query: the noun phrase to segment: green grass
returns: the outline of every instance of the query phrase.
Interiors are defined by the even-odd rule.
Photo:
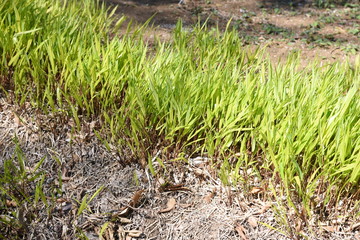
[[[6,159],[0,167],[0,239],[24,239],[29,234],[29,230],[41,221],[45,219],[51,219],[59,210],[57,201],[63,194],[62,185],[61,170],[58,171],[59,176],[49,176],[48,171],[44,169],[43,164],[47,157],[40,158],[37,163],[29,162],[19,145],[19,141],[15,138],[14,142],[15,146],[14,154],[10,159]],[[103,190],[103,185],[89,197],[86,193],[82,200],[72,199],[72,209],[77,210],[76,218],[82,217],[85,212],[91,212],[89,205],[92,200]],[[50,179],[56,179],[55,183]],[[51,184],[45,183],[50,180]],[[62,164],[58,162],[59,166]]]
[[[14,239],[20,239],[21,236],[25,236],[28,229],[32,221],[34,221],[39,217],[41,209],[50,209],[50,203],[44,193],[43,183],[45,178],[45,173],[39,169],[45,159],[45,158],[40,159],[38,163],[30,169],[23,153],[19,147],[16,140],[16,149],[13,157],[4,161],[0,169],[0,239],[6,239],[10,236]]]
[[[302,202],[309,214],[313,195],[326,192],[325,205],[332,199],[359,194],[360,173],[360,58],[355,64],[337,63],[322,66],[314,61],[304,68],[300,68],[298,54],[292,54],[286,62],[274,65],[265,58],[260,50],[251,53],[242,47],[242,41],[234,31],[211,30],[199,25],[191,31],[184,31],[180,21],[175,29],[172,42],[157,41],[151,49],[142,39],[142,29],[130,29],[119,38],[115,34],[124,19],[116,21],[110,18],[105,7],[91,1],[4,0],[0,5],[0,80],[3,91],[14,96],[20,105],[27,101],[46,111],[62,111],[75,121],[79,130],[81,120],[100,119],[102,128],[98,130],[104,141],[122,149],[126,147],[130,148],[135,159],[145,161],[151,157],[154,150],[163,150],[163,157],[170,152],[178,156],[206,155],[212,158],[214,167],[222,165],[219,172],[225,184],[235,184],[247,181],[239,169],[248,168],[256,169],[251,173],[266,182],[280,183],[289,203],[294,206],[297,201]]]
[[[343,5],[347,6],[348,5],[352,5],[352,2],[355,6],[356,2],[355,0],[313,0],[312,3],[314,6],[322,8],[333,8],[338,5]]]

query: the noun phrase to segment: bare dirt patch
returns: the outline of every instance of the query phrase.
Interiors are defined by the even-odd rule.
[[[360,34],[356,29],[360,29],[360,6],[354,5],[348,7],[338,6],[332,9],[319,9],[312,6],[309,1],[292,1],[291,5],[289,1],[231,0],[197,0],[175,1],[155,0],[157,1],[143,0],[126,1],[120,0],[106,0],[105,2],[112,6],[118,6],[118,14],[127,16],[131,19],[141,24],[153,16],[152,23],[155,29],[147,33],[152,36],[157,36],[161,39],[168,40],[172,30],[179,19],[183,21],[184,25],[189,27],[199,22],[206,22],[210,28],[218,26],[223,30],[228,22],[232,21],[231,26],[238,30],[239,34],[244,40],[244,44],[263,47],[270,46],[268,52],[271,59],[276,63],[279,57],[283,60],[291,51],[301,51],[301,57],[303,65],[314,59],[330,62],[348,60],[353,63],[360,50]]]

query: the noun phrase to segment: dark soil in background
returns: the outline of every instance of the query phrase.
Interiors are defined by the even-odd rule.
[[[148,32],[148,37],[151,41],[155,36],[168,41],[171,37],[171,31],[180,18],[186,27],[190,27],[199,22],[206,22],[210,28],[218,26],[223,30],[228,22],[232,20],[231,27],[237,29],[240,37],[244,38],[244,44],[255,47],[260,46],[267,46],[267,52],[274,61],[285,58],[291,51],[301,51],[303,66],[310,60],[318,59],[327,62],[344,61],[348,58],[353,62],[360,49],[360,3],[343,6],[338,5],[327,9],[313,7],[313,1],[297,0],[292,1],[280,0],[184,0],[180,2],[176,0],[102,0],[110,6],[117,6],[119,15],[124,15],[140,24],[153,17],[151,22],[155,28]]]

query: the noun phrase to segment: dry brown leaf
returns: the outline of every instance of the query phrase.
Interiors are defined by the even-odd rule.
[[[360,234],[358,233],[356,234],[355,235],[356,240],[360,240]]]
[[[243,240],[248,240],[248,239],[245,234],[245,230],[246,232],[245,228],[241,225],[242,224],[236,223],[236,225],[235,229]]]
[[[14,113],[14,121],[17,126],[20,126],[21,125],[21,121],[18,116]]]
[[[257,194],[265,191],[264,190],[264,189],[260,187],[253,187],[250,192],[252,194]]]
[[[6,206],[9,207],[17,207],[17,203],[14,201],[10,200],[6,200]]]
[[[258,226],[257,219],[255,217],[251,216],[248,218],[248,222],[250,226],[255,228],[256,227]]]
[[[167,203],[167,208],[160,210],[159,213],[163,213],[168,212],[174,209],[174,208],[176,204],[176,200],[174,198],[170,198]]]
[[[297,219],[296,225],[295,228],[296,232],[299,233],[301,232],[303,225],[301,219]]]
[[[129,202],[129,206],[127,206],[120,208],[118,212],[114,213],[112,217],[116,217],[125,216],[131,213],[133,209],[131,209],[137,207],[137,206],[139,202],[142,197],[142,192],[143,194],[144,190],[140,190],[136,192],[135,192],[134,196],[133,196],[131,201]]]
[[[161,185],[159,189],[160,192],[171,191],[192,191],[188,188],[183,186],[185,185],[183,184],[174,185],[170,183],[166,183],[162,185]]]
[[[144,190],[140,190],[136,192],[135,193],[132,199],[129,204],[131,207],[135,207],[137,206],[139,202],[142,197],[142,192],[143,194]]]
[[[325,229],[327,231],[331,232],[335,232],[339,230],[337,226],[324,226],[323,229]]]
[[[258,212],[258,214],[262,214],[266,212],[272,205],[271,203],[268,203],[264,205]]]
[[[204,201],[209,204],[212,200],[214,197],[216,193],[216,192],[215,188],[213,191],[206,196],[204,197]]]
[[[124,207],[120,208],[120,210],[114,214],[113,215],[112,217],[125,216],[129,214],[132,210],[130,207]]]
[[[57,204],[58,203],[62,203],[67,201],[67,199],[63,198],[60,198],[56,199]]]

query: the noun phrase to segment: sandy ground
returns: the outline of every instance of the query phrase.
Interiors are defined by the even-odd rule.
[[[254,47],[266,47],[269,56],[273,62],[282,61],[293,51],[301,51],[301,64],[305,65],[314,60],[318,60],[324,63],[338,61],[343,62],[348,61],[353,62],[360,52],[360,33],[355,34],[350,30],[358,29],[360,25],[360,18],[356,18],[359,8],[339,7],[332,9],[320,9],[312,7],[309,1],[300,0],[294,1],[291,7],[289,1],[273,0],[186,0],[181,4],[176,0],[102,0],[112,7],[117,7],[117,14],[120,16],[124,15],[140,24],[152,17],[153,30],[147,32],[150,41],[156,37],[165,40],[171,39],[171,32],[177,22],[180,18],[186,27],[190,27],[199,21],[203,22],[207,21],[209,28],[218,26],[223,30],[229,20],[233,21],[231,25],[239,31],[239,36],[244,38],[244,44]]]

